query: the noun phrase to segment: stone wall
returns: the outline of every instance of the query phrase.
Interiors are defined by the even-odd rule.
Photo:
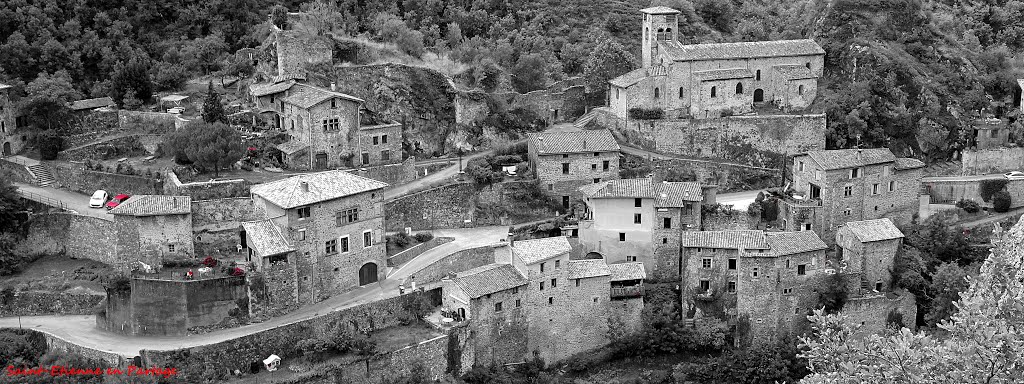
[[[407,183],[417,178],[415,159],[411,157],[401,163],[361,168],[350,171],[350,173],[387,183],[391,185],[398,185]],[[401,151],[392,154],[392,156],[401,156]]]
[[[5,306],[0,306],[0,317],[41,315],[91,315],[105,297],[101,295],[87,294],[75,294],[63,292],[29,291],[18,293],[13,302]]]
[[[860,336],[881,333],[887,326],[886,322],[889,312],[895,310],[903,316],[904,325],[914,330],[917,313],[916,300],[912,294],[902,290],[895,293],[887,293],[864,297],[849,298],[840,312],[847,317],[846,322],[852,326],[860,326],[855,335]]]
[[[1024,148],[1018,147],[1012,148],[998,148],[982,150],[964,150],[962,153],[962,173],[965,175],[977,175],[1015,171],[1024,169]]]
[[[209,200],[192,200],[192,231],[196,256],[200,258],[211,256],[218,258],[226,257],[236,259],[243,258],[247,255],[238,253],[237,246],[240,242],[239,231],[242,222],[257,220],[259,217],[254,208],[251,199],[247,197],[237,197],[233,198],[221,198]]]
[[[66,341],[58,337],[41,331],[46,338],[47,348],[47,352],[58,352],[74,354],[85,357],[86,359],[97,360],[105,362],[112,367],[126,367],[131,364],[131,360],[125,357],[112,352],[108,352],[80,346]]]
[[[85,170],[81,164],[60,164],[49,167],[52,174],[60,188],[90,195],[97,190],[105,190],[112,195],[123,193],[131,195],[157,195],[163,193],[163,180],[156,178]]]
[[[768,167],[747,166],[716,161],[680,159],[651,159],[656,179],[663,179],[669,170],[681,171],[691,173],[697,181],[705,185],[718,185],[717,193],[727,193],[737,191],[745,191],[780,186],[783,173],[779,167],[781,158],[769,161]],[[744,211],[747,207],[735,207]]]
[[[62,253],[69,258],[76,259],[80,258],[93,260],[117,267],[119,263],[116,252],[116,236],[114,222],[94,217],[68,213],[51,213],[32,217],[28,224],[28,236],[23,242],[24,247],[43,254],[53,254]]]
[[[117,333],[138,335],[184,336],[190,328],[217,324],[227,317],[230,310],[238,308],[237,301],[248,297],[244,277],[229,277],[184,281],[137,278],[131,279],[131,290],[127,306],[122,297],[115,295],[114,300],[109,300],[103,318],[97,317],[97,325],[102,329]]]
[[[468,249],[456,252],[442,258],[415,272],[416,282],[423,285],[431,283],[438,282],[449,274],[449,272],[463,272],[478,267],[494,263],[497,249],[505,246],[505,244],[492,245]]]
[[[127,135],[129,136],[116,137],[102,142],[94,143],[66,150],[60,153],[60,158],[64,160],[83,160],[88,159],[97,160],[116,159],[124,157],[128,157],[147,156],[155,153],[158,145],[162,140],[161,135]]]
[[[450,237],[436,237],[426,242],[418,244],[388,258],[387,263],[388,267],[394,267],[399,266],[413,259],[421,254],[438,246],[454,241],[454,238]]]
[[[961,199],[970,199],[982,205],[991,207],[991,200],[988,202],[984,202],[980,194],[980,180],[965,180],[963,181],[923,181],[922,183],[926,188],[933,204],[941,204],[945,203],[952,204]],[[1009,180],[1004,189],[1011,195],[1011,207],[1014,208],[1024,206],[1024,180]]]
[[[735,230],[744,230],[755,229],[758,219],[747,214],[747,207],[733,207],[733,211],[731,214],[717,213],[713,214],[705,212],[702,216],[701,224],[702,226],[701,230],[708,231]]]
[[[445,185],[408,195],[385,203],[385,223],[387,231],[401,231],[408,227],[415,229],[446,228],[458,228],[471,227],[484,224],[473,222],[473,201],[476,190],[472,183],[457,183]]]
[[[325,63],[330,63],[333,56],[333,46],[327,37],[310,35],[299,31],[289,31],[275,30],[278,75],[303,75],[305,67],[310,64]]]
[[[4,177],[11,177],[13,182],[19,182],[29,184],[35,184],[35,179],[25,166],[4,159],[0,159],[0,175],[4,175]]]
[[[408,303],[416,299],[417,295],[407,294],[327,313],[321,316],[284,325],[218,343],[168,351],[144,350],[140,351],[145,366],[177,367],[180,373],[178,379],[189,382],[200,381],[214,372],[207,372],[206,367],[217,367],[217,373],[236,369],[246,371],[251,363],[260,361],[273,353],[286,359],[301,354],[295,347],[297,342],[337,326],[350,324],[362,330],[374,331],[398,325]],[[440,290],[433,290],[421,294],[430,296],[432,302],[439,302]]]
[[[163,190],[163,194],[167,195],[184,196],[190,196],[193,201],[200,200],[219,199],[237,197],[248,197],[251,183],[243,179],[201,182],[182,183],[173,171],[168,171],[164,173]]]
[[[184,126],[188,122],[178,115],[168,113],[120,110],[118,112],[118,120],[120,127],[125,128],[135,127],[138,129],[151,134],[162,134],[172,132]]]

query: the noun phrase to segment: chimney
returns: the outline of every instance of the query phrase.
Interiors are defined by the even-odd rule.
[[[513,227],[509,227],[508,233],[507,236],[508,241],[507,241],[510,247],[514,246],[514,238]]]
[[[858,161],[862,160],[862,149],[858,148],[857,151],[857,159]]]
[[[337,87],[335,82],[331,82],[330,85],[330,89],[332,92],[336,92],[337,91]]]
[[[582,143],[582,148],[585,149],[587,148],[587,144],[586,140],[583,140]]]
[[[300,181],[300,185],[301,191],[305,193],[310,191],[309,190],[308,182],[304,181]]]

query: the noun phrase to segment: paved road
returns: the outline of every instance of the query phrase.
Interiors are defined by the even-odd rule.
[[[361,287],[355,290],[312,305],[308,305],[288,314],[260,323],[198,335],[178,337],[130,336],[111,333],[96,329],[94,316],[26,316],[21,318],[21,326],[52,334],[75,344],[128,357],[138,356],[141,349],[168,350],[217,343],[318,316],[330,312],[398,295],[398,286],[404,279],[445,255],[462,250],[499,242],[507,232],[507,226],[438,230],[434,231],[435,236],[451,236],[455,240],[424,253],[392,273],[388,278],[377,283]],[[14,328],[19,326],[19,317],[0,318],[0,327]]]
[[[458,174],[460,167],[459,162],[456,158],[455,164],[424,177],[405,184],[399,185],[385,191],[384,196],[385,201],[391,200],[405,195],[429,188],[440,182],[454,178]],[[462,169],[472,159],[480,158],[494,153],[494,149],[489,150],[462,157]],[[509,145],[514,145],[525,141],[525,139],[512,143]]]
[[[88,203],[90,196],[70,191],[49,187],[40,187],[22,183],[15,182],[14,185],[20,190],[43,196],[61,201],[69,208],[80,214],[91,216],[111,221],[113,220],[112,215],[108,214],[105,208],[90,208]]]
[[[716,197],[717,203],[725,205],[732,205],[735,210],[746,211],[749,205],[754,202],[757,196],[763,190],[755,190],[751,191],[747,191],[731,193],[719,194]]]
[[[989,174],[985,175],[965,176],[943,176],[923,177],[921,182],[931,182],[954,181],[977,181],[991,179],[1004,179],[1005,177],[1001,174]]]

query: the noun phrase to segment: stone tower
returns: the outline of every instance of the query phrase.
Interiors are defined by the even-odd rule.
[[[678,15],[680,11],[667,7],[659,6],[642,9],[643,16],[642,29],[642,66],[646,68],[659,63],[653,62],[657,60],[658,41],[676,41],[678,30]]]

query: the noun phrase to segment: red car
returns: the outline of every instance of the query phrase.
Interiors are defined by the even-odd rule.
[[[126,194],[117,194],[111,201],[107,202],[105,206],[106,206],[107,210],[111,210],[111,209],[115,208],[125,201],[131,197]]]

